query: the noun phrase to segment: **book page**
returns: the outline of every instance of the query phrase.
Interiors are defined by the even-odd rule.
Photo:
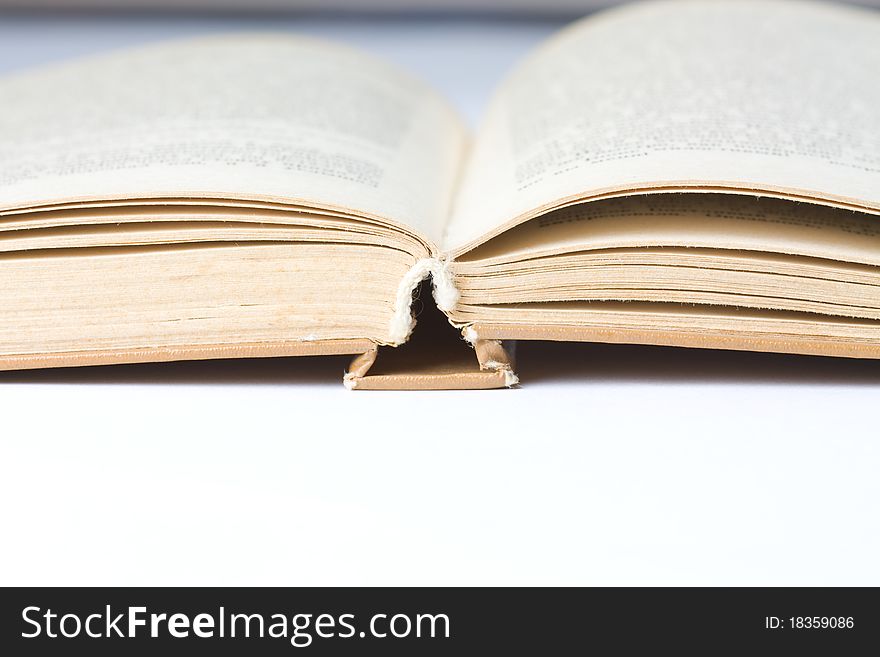
[[[649,2],[608,12],[571,26],[526,59],[496,92],[469,160],[443,247],[458,254],[513,225],[554,207],[606,194],[662,188],[698,187],[771,192],[780,195],[833,202],[880,212],[880,14],[869,10],[807,2],[702,2],[682,0]]]
[[[205,38],[169,43],[85,59],[6,78],[0,84],[0,210],[80,199],[171,197],[248,198],[325,206],[386,219],[436,242],[441,234],[467,137],[457,117],[441,98],[417,81],[362,53],[306,38],[257,34]]]
[[[628,196],[594,201],[549,212],[510,230],[461,256],[457,262],[480,262],[485,264],[533,260],[539,257],[596,250],[682,247],[731,250],[743,258],[745,252],[787,254],[876,266],[880,266],[880,220],[875,216],[860,212],[772,198],[728,194],[666,193]]]

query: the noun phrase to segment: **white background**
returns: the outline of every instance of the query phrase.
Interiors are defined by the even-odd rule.
[[[519,345],[521,389],[485,392],[348,393],[340,382],[347,358],[173,364],[0,374],[0,584],[185,585],[709,584],[879,585],[880,547],[880,363],[649,348],[531,343]],[[435,85],[474,123],[492,85],[523,53],[559,26],[555,22],[434,19],[67,17],[0,16],[0,72],[79,54],[196,32],[271,28],[319,34],[358,45],[398,62]]]

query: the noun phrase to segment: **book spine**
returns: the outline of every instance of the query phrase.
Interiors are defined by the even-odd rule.
[[[433,257],[418,260],[404,276],[399,285],[395,302],[394,313],[389,328],[389,339],[393,345],[403,344],[408,339],[415,325],[415,319],[412,313],[413,293],[425,279],[431,279],[435,303],[441,311],[450,312],[458,302],[459,292],[454,284],[449,261]]]

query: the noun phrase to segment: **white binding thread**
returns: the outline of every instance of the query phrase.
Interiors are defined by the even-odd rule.
[[[394,313],[389,328],[389,339],[392,344],[397,345],[404,343],[411,334],[416,322],[412,312],[413,293],[420,283],[430,276],[433,284],[433,295],[436,305],[441,311],[448,312],[452,311],[459,298],[459,292],[454,286],[452,274],[449,270],[449,263],[435,258],[423,258],[416,262],[404,276],[400,282],[394,306]]]
[[[462,335],[465,341],[469,343],[473,347],[478,339],[478,335],[476,331],[472,326],[468,325],[462,329]]]

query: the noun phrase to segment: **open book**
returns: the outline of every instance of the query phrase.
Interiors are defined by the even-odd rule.
[[[352,387],[494,387],[516,382],[502,341],[540,339],[639,343],[878,358],[880,346],[880,17],[869,10],[799,2],[663,2],[624,6],[575,23],[528,56],[496,91],[478,133],[471,137],[444,100],[416,80],[360,52],[299,37],[264,35],[201,38],[97,57],[6,77],[0,86],[0,367],[8,369],[181,359],[328,354],[357,354],[345,381]],[[417,334],[412,295],[428,280],[438,307],[477,353],[460,344],[471,365],[450,361],[380,374],[384,354]]]

